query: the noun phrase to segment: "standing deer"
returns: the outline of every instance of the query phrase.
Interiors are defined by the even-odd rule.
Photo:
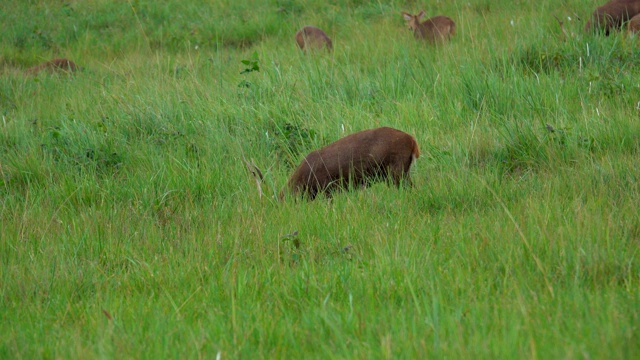
[[[640,13],[640,0],[612,0],[607,3],[597,8],[593,13],[590,21],[587,21],[585,27],[585,31],[589,32],[595,30],[603,30],[606,36],[608,36],[612,30],[620,29],[624,23],[628,21],[631,18]]]
[[[355,187],[365,187],[377,181],[384,180],[391,180],[398,188],[403,181],[410,186],[409,170],[412,164],[420,155],[418,144],[413,136],[398,130],[387,127],[383,127],[354,133],[309,154],[305,158],[291,176],[287,184],[288,189],[296,195],[302,195],[313,201],[319,193],[324,193],[329,199],[334,191],[347,188],[351,185]],[[284,196],[284,189],[280,195],[281,200]]]
[[[417,15],[413,15],[406,12],[402,12],[403,17],[407,22],[409,29],[413,31],[415,39],[427,40],[432,43],[443,42],[441,41],[449,40],[455,33],[455,24],[453,20],[446,16],[436,16],[428,19],[421,23],[420,20],[424,17],[425,13],[423,9]]]
[[[306,52],[312,49],[319,50],[325,48],[329,51],[333,49],[331,40],[324,31],[316,27],[310,26],[305,26],[296,33],[295,37],[297,44],[302,51]]]

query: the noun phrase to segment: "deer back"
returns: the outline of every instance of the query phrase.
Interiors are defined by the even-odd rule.
[[[417,143],[412,136],[401,131],[386,127],[354,133],[307,155],[289,179],[288,184],[289,189],[294,193],[308,195],[312,200],[319,192],[326,192],[329,196],[335,190],[346,187],[349,183],[359,186],[367,186],[373,178],[382,179],[390,177],[398,185],[401,178],[408,178],[409,169],[412,163],[420,155]]]
[[[332,41],[324,31],[316,27],[310,26],[305,26],[295,34],[296,41],[298,45],[303,51],[307,51],[311,49],[320,49],[325,48],[330,51],[333,49]]]

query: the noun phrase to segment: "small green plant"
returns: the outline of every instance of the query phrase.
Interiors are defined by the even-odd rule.
[[[254,72],[259,72],[260,70],[259,61],[257,52],[254,52],[250,59],[241,60],[241,63],[246,66],[239,74],[244,75]],[[238,83],[238,87],[243,88],[249,88],[253,85],[249,80],[243,79]]]
[[[296,231],[285,235],[281,237],[281,246],[278,247],[278,254],[281,262],[286,263],[293,265],[297,264],[300,260],[301,256],[301,245],[300,240],[298,236],[300,232]]]
[[[253,72],[259,72],[260,70],[259,61],[257,52],[254,52],[251,57],[252,58],[248,59],[241,60],[241,63],[248,67],[245,68],[245,69],[240,72],[240,74],[245,74]]]
[[[552,125],[547,123],[545,126],[547,133],[548,139],[555,143],[559,145],[565,146],[567,143],[567,135],[571,128],[569,127],[555,127]]]

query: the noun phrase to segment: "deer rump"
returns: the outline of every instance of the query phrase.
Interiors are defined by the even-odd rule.
[[[312,26],[305,26],[295,34],[296,41],[298,45],[303,51],[314,50],[322,49],[325,46],[327,50],[331,51],[333,47],[331,39],[328,36],[324,31],[316,27]]]
[[[620,29],[624,23],[628,21],[640,12],[640,0],[612,0],[596,9],[591,16],[591,20],[587,21],[585,28],[586,31],[603,30],[605,35],[610,35],[611,31],[616,29]]]
[[[390,128],[380,128],[354,133],[318,150],[311,152],[301,163],[288,181],[288,187],[296,195],[302,194],[312,200],[320,193],[324,193],[327,197],[331,197],[333,192],[350,188],[363,188],[375,182],[384,180],[391,181],[398,187],[403,183],[410,185],[409,171],[413,161],[419,157],[418,145],[412,136],[401,131]]]

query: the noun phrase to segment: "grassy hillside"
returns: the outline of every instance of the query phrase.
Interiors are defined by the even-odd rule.
[[[215,1],[32,1],[7,1],[0,18],[0,358],[500,358],[636,358],[640,356],[640,220],[640,45],[637,39],[620,33],[609,37],[585,34],[582,27],[598,2],[547,0],[537,2],[497,0],[443,1]],[[278,202],[275,197],[306,153],[353,132],[379,126],[392,126],[415,136],[423,153],[411,172],[416,187],[400,190],[381,184],[326,200]],[[456,20],[457,32],[451,42],[437,48],[414,41],[399,12],[424,9],[428,15],[445,14]],[[295,45],[293,34],[306,23],[321,27],[333,38],[334,52],[305,56]],[[25,75],[27,68],[56,57],[69,57],[84,68],[78,73]],[[242,159],[251,160],[263,170],[265,197],[261,197]]]

